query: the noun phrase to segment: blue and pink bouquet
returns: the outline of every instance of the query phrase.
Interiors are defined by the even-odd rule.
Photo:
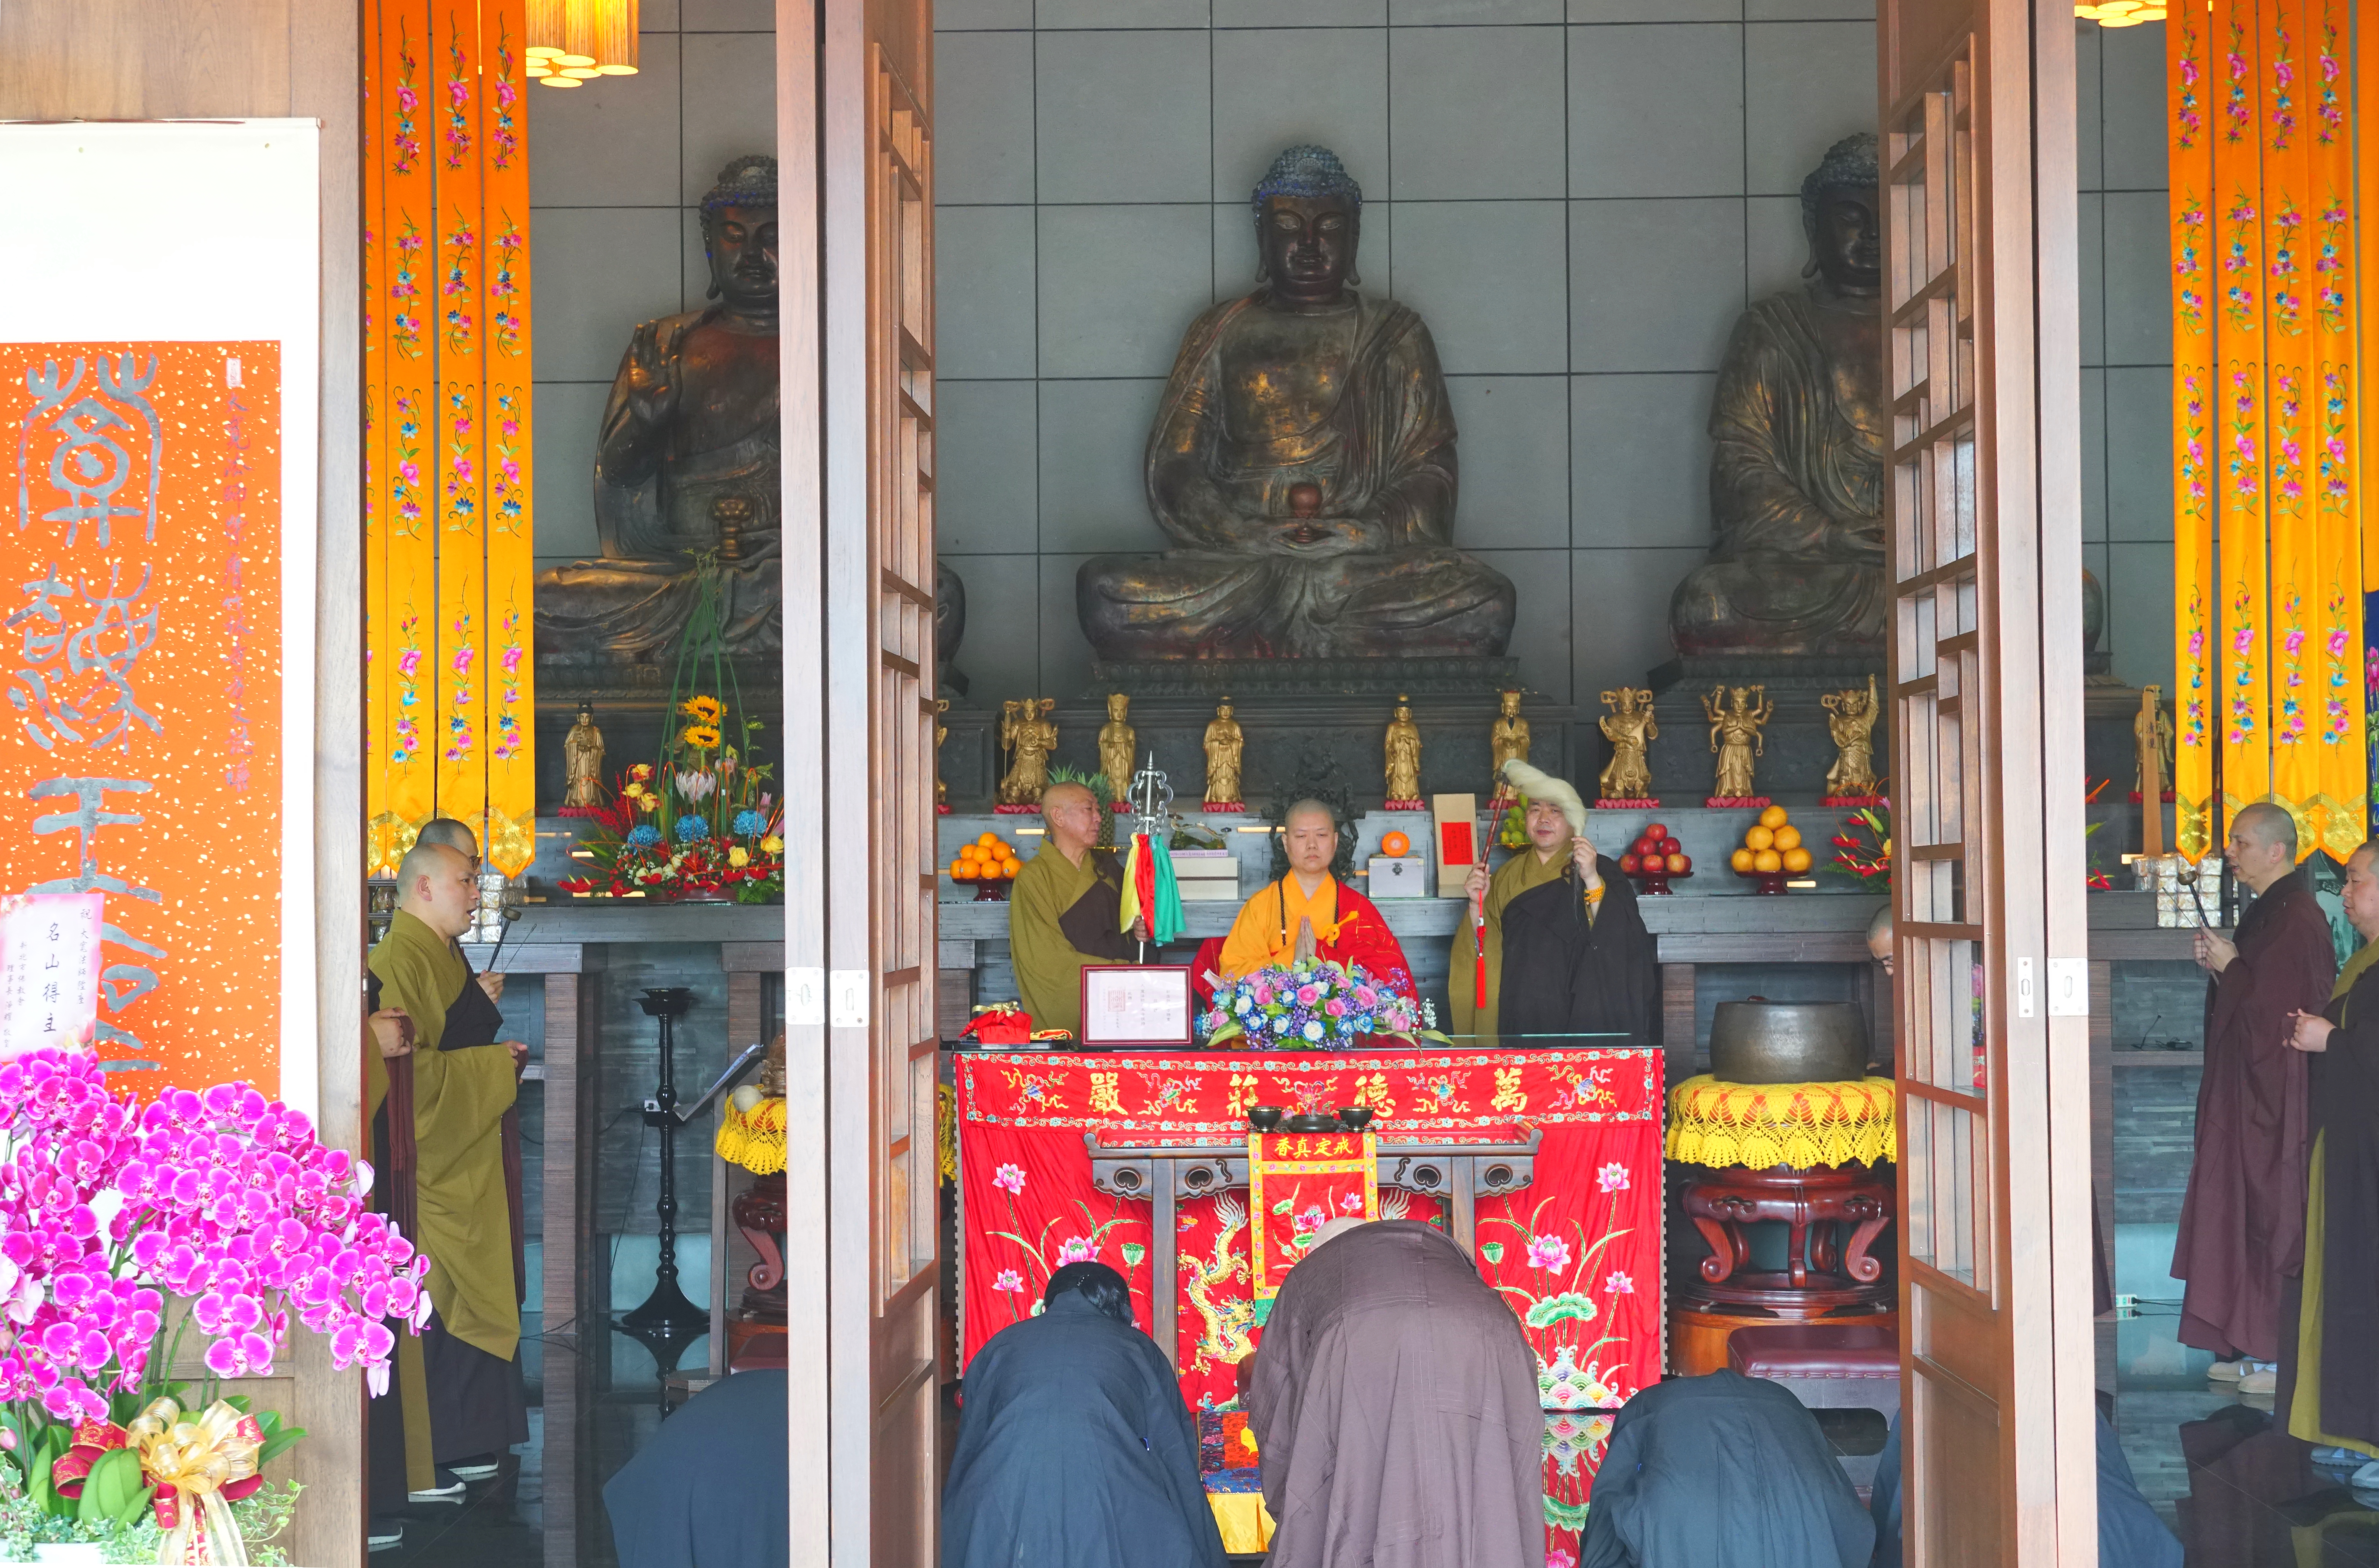
[[[1305,959],[1287,965],[1268,967],[1215,988],[1213,1007],[1198,1020],[1209,1046],[1243,1039],[1244,1048],[1261,1050],[1322,1050],[1346,1047],[1368,1035],[1417,1043],[1421,1039],[1446,1041],[1434,1028],[1433,1009],[1376,978],[1361,965]]]

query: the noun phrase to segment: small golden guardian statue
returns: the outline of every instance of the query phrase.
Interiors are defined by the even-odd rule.
[[[1035,806],[1049,785],[1048,760],[1057,742],[1057,728],[1047,717],[1055,708],[1055,699],[1026,699],[1004,703],[999,736],[1003,750],[1010,755],[1010,765],[996,787],[996,803],[1007,806]]]
[[[1600,797],[1607,801],[1653,799],[1648,755],[1648,745],[1659,734],[1651,690],[1629,687],[1600,692],[1600,701],[1613,711],[1598,721],[1600,733],[1612,748],[1612,757],[1599,778]]]
[[[1709,746],[1718,758],[1712,800],[1745,800],[1755,798],[1755,757],[1765,754],[1762,728],[1773,716],[1773,704],[1765,698],[1764,685],[1729,688],[1721,686],[1701,699],[1709,725]]]
[[[1108,720],[1098,732],[1097,744],[1109,802],[1119,805],[1127,800],[1134,774],[1135,730],[1127,720],[1130,699],[1127,694],[1114,693],[1105,697]]]
[[[567,784],[562,808],[564,814],[578,814],[598,810],[602,803],[602,769],[606,748],[604,738],[593,721],[591,704],[580,703],[576,721],[566,734],[563,746]]]
[[[1393,805],[1415,803],[1420,799],[1419,771],[1422,742],[1406,696],[1400,694],[1394,718],[1384,732],[1385,781],[1387,802]]]
[[[1518,713],[1522,692],[1509,689],[1500,694],[1501,712],[1491,730],[1491,756],[1493,778],[1501,781],[1505,763],[1512,760],[1528,761],[1532,742],[1530,726]]]
[[[1839,753],[1826,778],[1826,795],[1830,798],[1873,796],[1878,792],[1873,764],[1873,731],[1880,714],[1875,676],[1870,675],[1865,694],[1854,688],[1822,694],[1820,704],[1829,712],[1828,728]]]
[[[1244,745],[1243,732],[1233,717],[1233,705],[1226,699],[1218,706],[1215,716],[1204,731],[1202,745],[1206,763],[1203,805],[1206,811],[1237,811],[1242,809],[1241,778]]]
[[[936,754],[936,802],[938,809],[948,810],[948,786],[939,774],[939,757],[942,746],[948,732],[948,726],[939,721],[947,713],[950,705],[949,699],[936,699],[935,709],[936,719],[934,731]]]

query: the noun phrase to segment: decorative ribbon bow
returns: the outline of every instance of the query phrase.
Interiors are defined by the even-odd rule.
[[[103,1455],[119,1448],[137,1451],[142,1476],[156,1488],[152,1502],[156,1521],[166,1536],[158,1561],[165,1565],[211,1564],[244,1568],[250,1561],[228,1503],[248,1497],[263,1484],[258,1464],[266,1436],[257,1420],[220,1400],[196,1417],[187,1419],[174,1399],[161,1398],[151,1403],[127,1427],[99,1420],[76,1425],[71,1448],[52,1465],[52,1484],[61,1496],[79,1498],[85,1480]]]
[[[972,1019],[961,1034],[974,1037],[980,1044],[1061,1041],[1071,1041],[1070,1031],[1057,1029],[1034,1030],[1033,1017],[1012,1002],[976,1007]]]

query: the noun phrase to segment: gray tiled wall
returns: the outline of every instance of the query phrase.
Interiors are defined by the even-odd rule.
[[[1254,256],[1246,193],[1280,146],[1303,139],[1333,145],[1365,187],[1364,284],[1416,307],[1435,334],[1463,432],[1463,491],[1455,535],[1521,585],[1516,647],[1531,685],[1564,702],[1634,678],[1666,657],[1666,597],[1708,548],[1707,406],[1728,331],[1749,299],[1797,283],[1805,258],[1797,183],[1831,140],[1874,120],[1873,13],[1854,0],[942,0],[936,11],[941,549],[969,582],[971,631],[961,657],[979,700],[1079,691],[1092,656],[1073,620],[1074,568],[1092,553],[1164,548],[1141,493],[1144,435],[1181,331],[1202,308],[1251,288]],[[2119,671],[2158,679],[2168,663],[2163,420],[2165,384],[2159,31],[2082,29],[2090,563],[2113,591]]]
[[[1666,594],[1708,545],[1706,409],[1727,331],[1747,300],[1796,283],[1805,257],[1796,184],[1828,142],[1872,118],[1872,24],[1856,0],[940,0],[936,42],[942,547],[969,582],[972,627],[962,659],[983,698],[1078,690],[1091,657],[1072,618],[1073,570],[1091,554],[1164,547],[1141,497],[1141,448],[1180,331],[1203,305],[1253,286],[1248,190],[1281,144],[1312,139],[1337,147],[1366,188],[1365,284],[1412,303],[1435,332],[1463,430],[1464,488],[1456,536],[1522,585],[1516,645],[1532,685],[1564,702],[1634,677],[1666,657]],[[592,552],[591,455],[602,399],[634,322],[701,304],[706,282],[692,207],[728,158],[773,145],[770,0],[646,0],[643,74],[531,95],[538,440],[537,554],[549,562]],[[2107,585],[2118,671],[2135,681],[2169,678],[2168,351],[2160,30],[2080,27],[2085,534],[2090,565]]]
[[[708,283],[694,209],[724,164],[736,155],[774,152],[774,0],[643,0],[640,74],[598,80],[577,90],[529,90],[537,445],[536,548],[541,565],[592,555],[598,549],[591,498],[593,455],[601,408],[632,330],[638,322],[702,305]]]

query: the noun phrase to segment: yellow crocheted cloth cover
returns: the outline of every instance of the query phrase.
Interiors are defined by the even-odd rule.
[[[1723,1082],[1705,1073],[1681,1082],[1672,1091],[1666,1152],[1670,1159],[1717,1168],[1741,1166],[1757,1170],[1779,1166],[1804,1168],[1898,1157],[1892,1079],[1877,1077],[1850,1081],[1755,1085]]]
[[[774,1175],[786,1169],[786,1103],[781,1097],[759,1100],[748,1112],[741,1109],[731,1100],[724,1104],[719,1128],[715,1140],[715,1151],[720,1158],[759,1176]]]

